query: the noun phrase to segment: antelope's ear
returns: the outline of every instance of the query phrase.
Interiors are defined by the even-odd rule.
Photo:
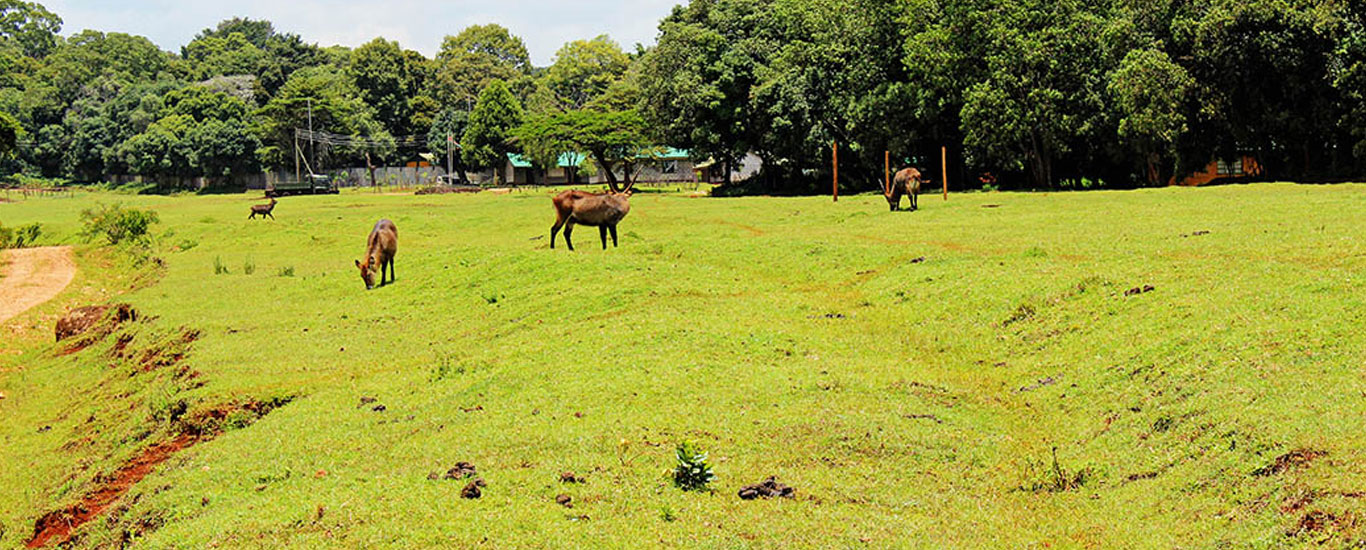
[[[360,260],[354,260],[356,267],[360,267],[361,265],[359,261]]]

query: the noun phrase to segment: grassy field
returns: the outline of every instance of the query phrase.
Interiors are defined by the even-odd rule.
[[[79,528],[74,545],[147,547],[610,547],[762,548],[789,547],[1203,548],[1360,547],[1366,537],[1366,186],[1269,184],[1198,189],[925,196],[919,213],[889,213],[881,197],[708,199],[666,192],[636,194],[617,249],[600,250],[592,227],[577,231],[578,252],[548,248],[549,192],[430,196],[358,194],[283,199],[272,221],[246,220],[250,196],[144,197],[101,195],[0,204],[3,224],[44,223],[44,244],[77,243],[79,210],[100,202],[155,208],[161,216],[151,258],[139,263],[122,250],[81,245],[79,279],[62,297],[1,327],[0,393],[0,548],[23,545],[41,515],[77,503],[143,450],[198,428],[224,432],[172,455],[98,519]],[[51,322],[63,308],[108,300],[131,302],[141,315],[92,347],[67,355],[51,343]],[[354,267],[370,227],[384,216],[400,231],[396,284],[367,292]],[[707,450],[718,477],[712,493],[683,492],[664,477],[682,440]],[[796,499],[741,501],[735,491],[772,475],[796,488]],[[488,483],[478,501],[460,498],[464,482],[427,477],[470,461]],[[583,484],[560,484],[565,470],[586,478]]]

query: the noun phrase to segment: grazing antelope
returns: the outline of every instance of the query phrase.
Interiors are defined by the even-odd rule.
[[[263,219],[268,216],[272,219],[274,219],[272,212],[277,202],[275,198],[271,198],[270,203],[266,205],[252,205],[249,219],[253,219],[259,214]]]
[[[368,238],[367,249],[364,262],[356,259],[355,264],[359,268],[361,277],[368,290],[375,288],[374,273],[377,267],[381,271],[380,286],[385,285],[385,274],[387,270],[388,282],[392,283],[395,279],[394,260],[397,249],[397,232],[395,224],[387,219],[381,219],[375,225]]]
[[[573,190],[562,192],[552,199],[558,217],[551,229],[551,246],[553,250],[557,233],[564,227],[564,238],[570,251],[574,250],[571,239],[572,230],[575,224],[598,227],[604,251],[607,247],[607,235],[610,230],[614,248],[618,242],[617,223],[626,216],[630,209],[628,193],[615,193],[597,194]]]
[[[922,183],[929,181],[922,178],[920,171],[914,168],[906,168],[896,173],[893,179],[891,188],[885,191],[885,197],[889,204],[891,211],[898,211],[902,195],[908,195],[910,199],[910,210],[914,211],[918,209],[918,197]]]

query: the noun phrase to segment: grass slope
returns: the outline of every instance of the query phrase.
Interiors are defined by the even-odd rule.
[[[273,221],[246,220],[246,196],[163,198],[95,196],[0,205],[4,224],[44,223],[49,242],[74,241],[78,211],[98,201],[154,207],[163,217],[155,249],[164,262],[159,283],[145,287],[105,249],[85,249],[81,267],[137,290],[122,296],[145,315],[116,334],[131,338],[120,352],[115,337],[68,356],[21,329],[24,353],[0,358],[0,546],[22,545],[40,514],[75,502],[124,461],[225,403],[287,403],[259,419],[240,411],[220,423],[227,433],[179,453],[135,486],[106,519],[80,528],[80,547],[131,541],[143,547],[701,547],[1290,547],[1366,539],[1366,318],[1366,187],[1274,185],[1050,194],[993,193],[924,198],[920,213],[888,213],[881,197],[696,199],[639,193],[621,229],[622,247],[602,252],[593,228],[579,228],[577,253],[547,249],[552,212],[547,194],[412,196],[359,194],[284,199]],[[371,225],[383,216],[399,227],[398,283],[367,293],[354,268]],[[709,451],[718,476],[711,495],[678,491],[663,475],[683,439]],[[461,482],[427,480],[460,460],[473,462],[488,483],[481,500],[460,499]],[[772,475],[797,488],[796,500],[740,501],[735,491]],[[582,486],[558,483],[566,469],[588,478]],[[186,357],[163,368],[144,365],[178,352]],[[15,320],[34,326],[54,305]],[[572,510],[554,503],[559,492],[573,496]],[[62,303],[93,297],[77,288]]]

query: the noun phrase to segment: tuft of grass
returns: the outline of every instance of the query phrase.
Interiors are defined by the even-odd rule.
[[[221,275],[230,274],[230,272],[226,265],[222,261],[221,257],[215,256],[213,261],[214,271],[214,275]]]
[[[295,268],[292,266],[288,266],[279,268],[277,272],[277,276],[282,277],[295,277]]]
[[[242,272],[246,275],[250,275],[254,274],[255,270],[255,265],[249,256],[244,262]]]

